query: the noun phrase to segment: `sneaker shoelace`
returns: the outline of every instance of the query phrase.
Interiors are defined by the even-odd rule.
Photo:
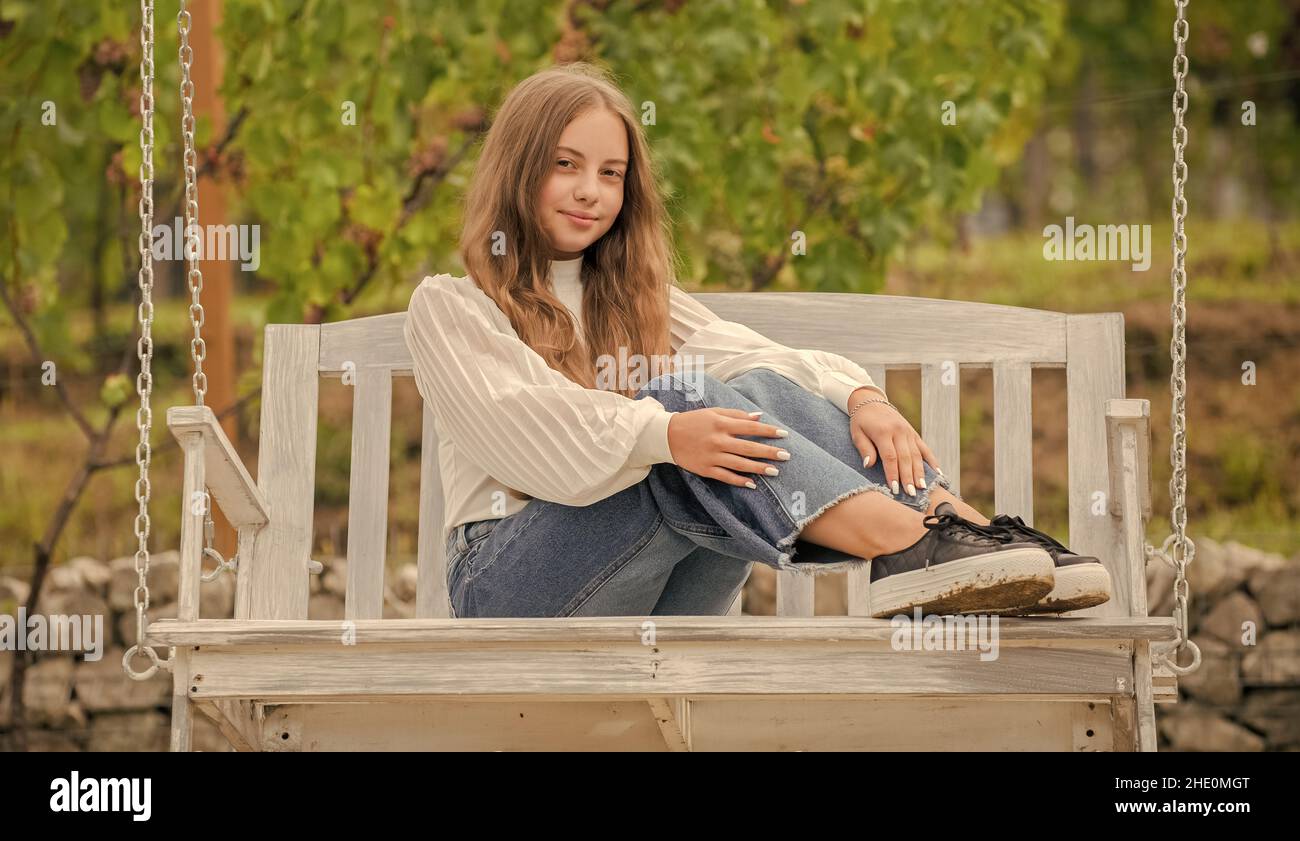
[[[1027,525],[1020,516],[1001,515],[1002,527],[1017,535],[1047,543],[1061,552],[1072,554],[1068,547],[1046,534]]]
[[[932,514],[927,516],[923,521],[926,528],[945,531],[949,533],[955,531],[968,533],[979,543],[986,545],[1000,544],[1004,542],[1008,533],[1007,527],[995,524],[983,525],[968,520],[958,515],[946,513],[940,515]]]

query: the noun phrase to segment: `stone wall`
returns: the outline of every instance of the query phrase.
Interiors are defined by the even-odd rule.
[[[1204,655],[1200,670],[1180,679],[1180,703],[1156,706],[1161,750],[1300,750],[1300,557],[1290,560],[1231,542],[1222,545],[1201,537],[1190,571],[1193,637]],[[132,681],[123,672],[120,659],[135,637],[134,591],[138,580],[132,556],[106,563],[82,556],[52,569],[40,602],[40,612],[51,615],[104,615],[104,657],[94,662],[70,652],[41,652],[27,673],[25,691],[31,750],[151,751],[168,749],[171,675],[161,671],[148,681]],[[325,559],[323,574],[312,576],[308,618],[343,620],[347,573],[344,559]],[[177,552],[154,554],[150,566],[151,620],[175,616],[178,569]],[[413,617],[417,572],[412,563],[389,572],[385,596],[384,618]],[[772,614],[776,585],[770,569],[757,564],[746,588],[746,613]],[[1147,567],[1151,615],[1171,615],[1173,572],[1155,560]],[[201,617],[231,616],[234,578],[228,574],[202,586]],[[0,750],[11,750],[10,675],[14,652],[0,649]],[[817,614],[843,614],[845,608],[842,575],[818,578]],[[0,612],[15,615],[28,594],[25,582],[0,576]],[[195,750],[226,750],[230,748],[205,715],[196,714]],[[137,669],[147,664],[146,658],[136,658]]]
[[[1156,706],[1162,749],[1255,751],[1266,750],[1300,750],[1300,557],[1288,560],[1233,542],[1221,544],[1207,538],[1196,538],[1197,550],[1187,572],[1192,595],[1191,636],[1202,652],[1202,665],[1195,673],[1179,678],[1180,703]],[[1173,571],[1160,561],[1148,564],[1149,614],[1171,616]]]
[[[136,638],[134,596],[138,578],[132,555],[106,563],[82,556],[51,569],[37,608],[44,615],[104,615],[102,658],[90,662],[80,652],[40,651],[25,676],[24,699],[29,727],[27,734],[29,749],[44,751],[159,751],[169,749],[171,674],[161,670],[145,682],[130,679],[122,669],[122,656]],[[323,575],[311,577],[309,619],[343,619],[347,576],[345,559],[326,560]],[[176,617],[179,554],[174,551],[152,554],[148,579],[150,592],[149,620]],[[416,567],[409,563],[398,570],[386,590],[385,618],[414,617]],[[233,615],[234,577],[227,573],[201,588],[200,617],[227,617]],[[11,675],[14,651],[0,649],[0,751],[12,750]],[[29,584],[12,577],[0,577],[0,613],[17,616],[17,606],[27,603]],[[206,751],[229,750],[229,745],[204,714],[195,717],[194,749]],[[132,662],[136,669],[145,669],[150,661],[141,655]]]

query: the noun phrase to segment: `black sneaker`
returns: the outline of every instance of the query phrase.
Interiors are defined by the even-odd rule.
[[[872,559],[869,594],[869,614],[882,619],[921,608],[924,613],[978,613],[1034,605],[1054,588],[1054,566],[1051,556],[1039,545],[1008,541],[1004,528],[980,525],[964,519],[949,507],[947,511],[925,517],[926,535],[908,548]]]
[[[1054,561],[1055,587],[1037,603],[1028,607],[1008,609],[1000,612],[1010,614],[1059,613],[1095,606],[1107,602],[1111,596],[1111,581],[1107,570],[1098,558],[1075,553],[1050,536],[1029,526],[1018,516],[1000,514],[991,518],[991,525],[1003,529],[1008,541],[1033,543],[1047,551]],[[950,503],[941,503],[936,509],[936,513],[946,506],[951,509]]]

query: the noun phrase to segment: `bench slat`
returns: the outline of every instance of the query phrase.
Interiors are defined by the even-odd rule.
[[[469,645],[511,642],[546,643],[626,642],[629,638],[627,617],[510,618],[357,620],[355,631],[356,645],[422,643]],[[792,617],[724,617],[663,615],[654,617],[657,642],[716,641],[825,642],[867,640],[890,643],[897,630],[891,620],[840,616]],[[148,623],[149,643],[182,646],[261,646],[338,644],[339,622],[331,620],[272,621],[211,619],[183,622],[173,619],[160,619]],[[999,642],[1040,641],[1046,644],[1139,639],[1172,643],[1178,635],[1171,616],[1090,618],[1056,617],[998,617]]]
[[[960,369],[951,367],[958,364],[957,360],[946,360],[922,364],[922,393],[921,402],[922,424],[921,436],[934,452],[939,461],[943,473],[950,481],[954,492],[960,495]],[[945,375],[951,381],[946,384]]]
[[[1021,362],[997,363],[993,369],[994,391],[994,410],[995,466],[994,470],[995,506],[997,512],[1021,516],[1029,526],[1033,524],[1032,421],[1032,370],[1029,364]]]
[[[1000,645],[995,659],[981,659],[981,651],[894,651],[887,642],[842,642],[807,645],[743,642],[663,643],[648,647],[634,638],[615,644],[547,647],[530,644],[479,646],[469,650],[438,646],[372,646],[363,652],[336,642],[314,648],[233,651],[206,647],[194,653],[192,699],[253,698],[273,703],[349,700],[371,697],[422,697],[508,694],[514,696],[608,696],[659,697],[669,694],[806,695],[866,694],[937,695],[1060,695],[1103,699],[1132,693],[1133,657],[1125,642],[1101,643],[1088,648]]]
[[[1110,515],[1109,493],[1110,483],[1107,453],[1106,400],[1125,396],[1123,316],[1117,313],[1070,315],[1067,322],[1069,360],[1067,370],[1068,429],[1069,539],[1067,544],[1076,553],[1098,557],[1108,569],[1112,584],[1112,598],[1104,604],[1071,613],[1080,616],[1127,616],[1134,614],[1134,603],[1129,585],[1130,577],[1124,563],[1126,555],[1118,519]]]
[[[348,577],[345,616],[349,619],[382,619],[386,549],[392,395],[392,379],[389,370],[380,368],[357,368],[354,389],[347,551]]]
[[[255,542],[253,569],[248,579],[251,590],[249,617],[257,619],[306,619],[309,593],[308,564],[312,547],[319,386],[318,365],[321,328],[317,325],[272,325],[265,327],[258,472],[258,488],[270,508],[271,521]]]
[[[861,567],[849,571],[846,575],[847,616],[867,616],[869,612],[870,567]],[[875,385],[888,392],[887,377],[887,367],[882,364],[869,364],[864,366]]]
[[[438,475],[438,438],[435,419],[429,406],[424,404],[422,410],[422,429],[417,566],[416,617],[421,618],[446,618],[450,616],[446,579],[446,555],[444,538],[445,506],[441,482]]]

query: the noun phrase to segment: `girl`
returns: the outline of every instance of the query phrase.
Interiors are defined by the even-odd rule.
[[[420,392],[436,419],[445,504],[447,583],[455,617],[725,614],[756,562],[811,575],[872,563],[869,612],[880,618],[902,612],[1057,612],[1098,604],[1110,597],[1105,567],[1009,517],[987,519],[952,492],[929,447],[860,366],[837,354],[788,348],[712,313],[676,286],[663,201],[644,134],[628,99],[601,70],[579,62],[539,72],[518,85],[503,102],[487,135],[466,201],[460,256],[468,275],[426,277],[411,297],[405,331]]]

